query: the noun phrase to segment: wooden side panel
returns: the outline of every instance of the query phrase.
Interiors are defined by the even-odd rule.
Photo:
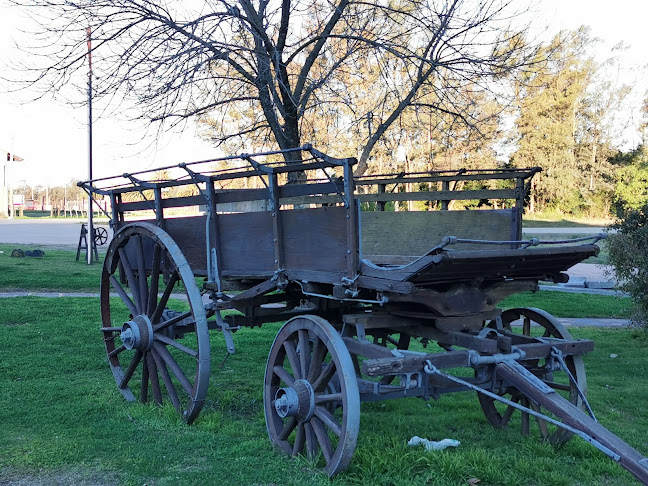
[[[283,253],[284,265],[286,269],[299,269],[329,272],[346,272],[347,247],[346,236],[346,218],[345,207],[324,207],[320,208],[284,211],[280,212],[283,235]]]
[[[506,241],[510,239],[512,210],[463,210],[461,211],[430,211],[412,212],[366,211],[361,213],[361,241],[363,255],[423,255],[441,242],[444,236],[455,236],[459,238]],[[468,247],[457,244],[451,247],[457,249]],[[475,244],[469,247],[475,249]],[[478,248],[487,249],[483,246]]]
[[[265,275],[274,271],[273,237],[272,226],[272,216],[270,212],[257,212],[230,214],[220,214],[218,218],[221,255],[221,267],[223,272],[228,275],[246,276]]]
[[[206,258],[206,216],[193,216],[195,217],[177,218],[166,218],[164,221],[164,229],[173,239],[179,247],[187,260],[192,270],[197,274],[204,275],[207,269]]]

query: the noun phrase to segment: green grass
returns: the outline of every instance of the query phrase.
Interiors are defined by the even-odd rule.
[[[413,484],[462,485],[470,478],[481,478],[481,485],[634,485],[632,478],[611,460],[578,438],[558,449],[541,442],[535,437],[522,437],[518,430],[496,430],[488,426],[473,392],[446,395],[429,404],[417,398],[362,405],[359,441],[349,470],[330,480],[303,459],[293,460],[274,451],[267,438],[262,409],[262,383],[266,357],[279,324],[236,332],[237,353],[219,368],[226,351],[221,335],[212,332],[212,370],[206,406],[194,425],[184,426],[172,408],[126,403],[117,390],[106,361],[100,335],[99,299],[4,298],[0,307],[0,444],[0,483],[78,484],[173,485],[179,484],[268,485],[409,485]],[[577,338],[593,338],[597,343],[596,351],[586,356],[590,399],[600,421],[643,453],[648,452],[648,416],[645,412],[648,389],[642,382],[648,374],[648,343],[628,330],[580,329],[571,330]],[[433,453],[405,446],[413,434],[437,440],[447,437],[461,440],[460,448]]]
[[[598,217],[576,216],[568,215],[561,212],[540,212],[536,213],[525,213],[523,216],[523,227],[571,227],[575,228],[582,227],[603,227],[607,226],[613,222],[610,217]]]
[[[632,303],[631,298],[579,293],[571,293],[556,291],[539,291],[534,293],[530,292],[525,292],[513,295],[501,302],[498,306],[504,309],[516,307],[535,307],[543,309],[557,317],[572,318],[617,318],[629,319],[632,314]]]
[[[85,261],[85,251],[81,253],[79,261],[75,261],[76,251],[50,249],[42,245],[20,245],[0,244],[0,251],[5,252],[0,255],[0,290],[5,291],[18,290],[41,291],[79,291],[98,292],[103,258],[103,253],[99,252],[100,262],[89,266]],[[46,255],[42,258],[14,258],[10,256],[13,249],[19,248],[23,250],[44,249]]]

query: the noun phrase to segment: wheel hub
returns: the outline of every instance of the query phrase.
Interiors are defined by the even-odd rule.
[[[313,389],[309,382],[305,380],[296,380],[292,387],[281,388],[276,392],[274,405],[277,413],[282,418],[295,416],[299,421],[308,421],[313,415],[315,407],[315,398]]]
[[[147,351],[152,347],[153,341],[153,328],[150,319],[145,315],[137,315],[132,320],[123,324],[120,337],[124,346],[129,350],[136,349],[142,351]]]

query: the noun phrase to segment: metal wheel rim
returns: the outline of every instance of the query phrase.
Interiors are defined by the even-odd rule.
[[[264,386],[264,409],[267,429],[271,442],[280,448],[284,453],[294,456],[304,451],[309,457],[321,453],[326,464],[324,470],[331,476],[345,469],[350,462],[356,446],[360,419],[360,401],[356,375],[351,357],[341,337],[330,323],[317,316],[299,316],[288,321],[279,331],[271,348],[266,368]],[[337,376],[340,396],[336,408],[342,416],[341,422],[336,421],[333,428],[325,422],[331,418],[329,401],[316,402],[313,417],[302,422],[294,417],[279,417],[274,405],[275,395],[278,389],[287,385],[288,376],[294,379],[295,373],[286,369],[294,359],[298,361],[295,367],[299,370],[299,377],[314,385],[315,401],[331,395],[326,385]],[[327,452],[326,439],[322,437],[322,427],[329,437],[336,427],[340,428],[337,443],[330,443],[331,450]],[[327,380],[321,380],[331,362],[335,370]],[[320,362],[313,356],[323,353],[322,362],[311,367],[311,363]],[[302,351],[305,341],[308,349],[302,362]]]
[[[505,329],[511,330],[511,323],[523,317],[529,318],[531,323],[535,322],[545,329],[544,337],[553,337],[570,340],[572,336],[562,324],[553,316],[544,310],[536,308],[515,308],[502,312],[502,322]],[[496,400],[479,393],[478,398],[482,409],[489,423],[497,428],[506,427],[510,418],[507,414],[508,410],[503,414],[499,412],[495,405]],[[586,375],[582,355],[571,355],[564,358],[566,365],[576,380],[577,384],[586,395],[587,389]],[[555,445],[560,445],[565,443],[573,437],[573,433],[557,427],[552,433],[546,427],[546,422],[537,420],[542,438]],[[583,404],[575,386],[571,385],[569,391],[569,401],[573,404],[582,408]],[[511,396],[516,400],[525,401],[520,397]],[[528,403],[529,406],[535,407],[534,403]],[[494,327],[493,321],[488,327]],[[523,326],[523,333],[526,333]]]
[[[103,265],[100,294],[103,338],[111,370],[118,388],[126,400],[135,402],[136,398],[129,386],[134,376],[141,376],[139,400],[143,402],[148,402],[149,384],[155,403],[171,402],[187,423],[192,423],[202,409],[207,391],[210,371],[209,338],[205,309],[188,262],[173,239],[164,231],[155,225],[137,222],[129,224],[116,233],[110,245]],[[125,349],[120,337],[120,322],[114,321],[111,309],[110,292],[117,292],[121,301],[128,307],[131,315],[145,315],[150,318],[153,329],[151,349],[144,351],[137,349]],[[184,345],[177,340],[169,338],[169,328],[156,330],[157,326],[175,320],[159,314],[166,310],[169,298],[177,282],[182,282],[190,311],[176,313],[188,316],[179,322],[190,322],[196,337],[190,346]],[[147,274],[146,283],[139,279],[140,272],[127,276],[128,288],[123,288],[115,275],[119,266],[123,268],[126,244],[131,240],[137,249],[135,266],[126,261],[128,266],[145,269],[142,273]],[[158,282],[164,266],[170,270],[170,280],[155,289],[152,276],[146,271],[146,263],[151,263],[151,273],[157,265]],[[153,243],[152,261],[144,261],[144,237]],[[179,353],[189,356],[182,362],[189,363],[189,377],[177,361]],[[129,296],[126,290],[132,287],[138,289]],[[161,298],[159,290],[163,290]]]

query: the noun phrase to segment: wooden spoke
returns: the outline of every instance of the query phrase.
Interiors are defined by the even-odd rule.
[[[296,350],[293,342],[286,340],[283,344],[288,359],[291,367],[293,376],[298,380],[301,379],[301,372],[300,365]]]
[[[162,334],[155,334],[154,337],[155,340],[163,343],[173,347],[193,357],[197,357],[198,353],[194,350],[178,342],[173,340]]]
[[[299,423],[297,429],[296,433],[295,440],[292,450],[292,455],[295,456],[299,455],[302,451],[304,447],[305,441],[305,430],[304,423]]]
[[[312,387],[315,392],[322,391],[328,384],[330,380],[333,376],[335,372],[335,365],[333,361],[330,361],[326,366],[317,379],[313,382]]]
[[[126,347],[123,345],[122,345],[108,353],[108,357],[113,357],[124,351],[125,351]]]
[[[298,351],[300,366],[300,376],[305,378],[307,375],[310,368],[310,343],[308,337],[308,332],[305,330],[298,330]]]
[[[141,298],[139,294],[139,287],[136,279],[134,275],[127,256],[126,252],[124,248],[119,248],[120,261],[128,282],[129,288],[133,296],[133,300],[135,304],[136,310],[136,314],[140,314],[142,309],[141,306]]]
[[[340,437],[341,433],[341,425],[333,415],[325,408],[317,405],[314,412],[316,417],[320,419],[336,436]]]
[[[528,436],[530,431],[529,420],[529,414],[526,412],[522,412],[521,421],[521,432],[523,436]],[[529,400],[525,397],[521,399],[521,405],[525,407],[529,408]]]
[[[326,461],[329,462],[333,455],[333,448],[329,437],[322,421],[315,417],[310,421],[317,439],[318,443]]]
[[[188,311],[161,323],[153,327],[154,332],[158,332],[170,326],[172,326],[178,323],[191,316],[193,312]]]
[[[309,458],[315,458],[317,451],[317,440],[312,426],[310,421],[304,423],[305,434],[306,438],[306,453]]]
[[[119,384],[119,388],[121,389],[125,388],[132,377],[137,367],[141,360],[143,354],[141,351],[137,350],[134,355],[131,361],[127,370]]]
[[[146,313],[147,309],[147,304],[148,290],[146,272],[144,258],[143,237],[139,234],[136,240],[136,251],[137,269],[138,273],[137,278],[139,285],[140,305],[141,313]]]
[[[149,377],[155,403],[162,406],[162,398],[157,369],[153,356],[153,352],[148,352],[146,357],[149,371]]]
[[[291,417],[286,423],[281,431],[278,436],[280,440],[286,440],[290,435],[297,425],[298,421],[295,417]]]
[[[171,401],[175,409],[181,414],[181,408],[180,401],[165,364],[158,355],[156,352],[152,352],[153,357],[157,368],[168,392],[170,401]]]
[[[156,244],[154,247],[154,252],[152,265],[151,278],[148,301],[147,312],[148,317],[152,316],[155,310],[157,302],[160,272],[161,254],[162,250],[161,246]]]
[[[148,361],[146,355],[142,359],[142,375],[140,395],[140,401],[145,404],[148,400],[148,392],[149,376]]]
[[[291,386],[294,384],[295,379],[289,374],[287,370],[280,366],[275,366],[273,369],[273,373],[277,375],[286,385]]]
[[[341,401],[343,397],[341,393],[334,393],[332,394],[326,394],[316,395],[315,398],[315,402],[316,404],[329,402],[336,402]]]
[[[309,369],[307,379],[310,382],[314,382],[317,377],[321,374],[322,366],[323,361],[327,352],[326,346],[324,344],[321,340],[316,338],[313,347],[312,355]]]
[[[549,437],[550,433],[547,426],[547,422],[537,417],[536,416],[536,420],[543,436],[544,437]],[[542,412],[539,405],[535,402],[531,400],[530,403],[530,408],[535,411],[539,413],[541,413]]]
[[[502,416],[501,422],[501,426],[503,427],[507,426],[513,413],[517,410],[516,408],[510,405],[508,405],[505,412]],[[518,403],[520,399],[520,397],[515,396],[517,397],[512,397],[511,399],[514,403]]]
[[[151,322],[154,324],[158,322],[168,302],[168,300],[175,286],[179,279],[178,272],[173,272],[170,277],[169,281],[166,286],[163,294],[159,301],[157,306],[151,318]]]
[[[110,282],[115,291],[119,296],[127,307],[133,316],[138,314],[138,311],[134,303],[123,288],[115,276],[110,276]]]
[[[186,392],[191,396],[193,386],[183,372],[178,364],[173,357],[165,347],[156,342],[154,342],[153,346],[168,367],[178,380]]]

